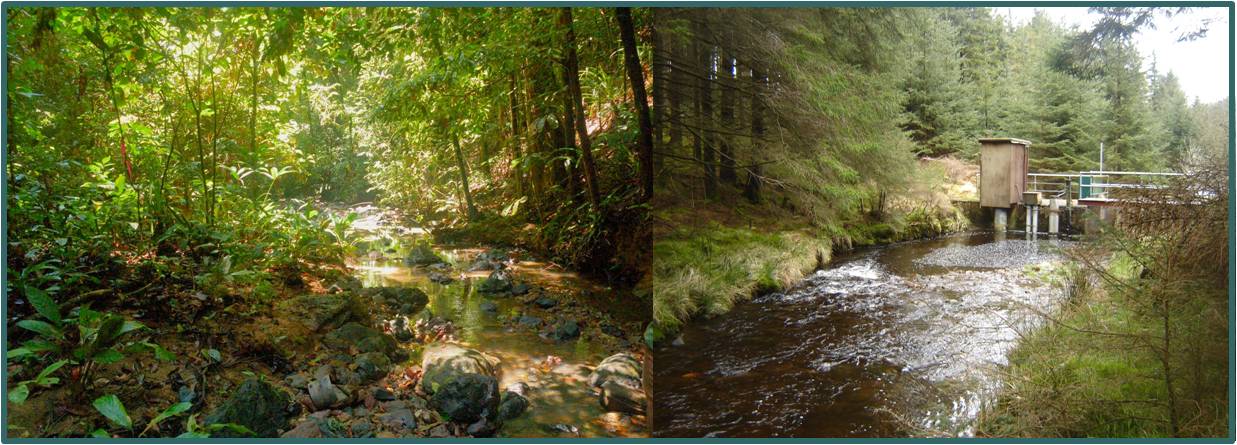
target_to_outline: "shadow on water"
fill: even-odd
[[[730,436],[807,437],[863,437],[921,435],[969,435],[972,422],[999,385],[996,368],[1003,365],[1020,332],[1040,323],[1039,311],[1052,311],[1062,292],[1033,275],[1061,257],[1056,253],[1064,241],[995,240],[989,232],[890,245],[844,256],[786,292],[766,295],[737,306],[725,316],[694,322],[683,334],[684,346],[662,348],[655,353],[655,435],[659,437]]]
[[[365,287],[388,286],[411,286],[423,290],[428,296],[427,308],[435,316],[449,320],[454,324],[456,341],[500,359],[500,389],[522,382],[531,388],[526,394],[532,405],[523,416],[504,423],[498,435],[506,437],[601,437],[624,436],[647,437],[648,433],[642,422],[605,412],[598,403],[597,395],[588,384],[589,373],[604,358],[615,351],[584,336],[574,341],[558,342],[543,337],[534,329],[520,327],[510,322],[524,313],[552,321],[554,315],[522,303],[519,297],[490,297],[477,292],[475,286],[489,275],[489,271],[468,272],[472,260],[486,249],[478,248],[449,248],[436,251],[452,267],[444,273],[454,280],[442,285],[430,280],[427,269],[405,266],[402,261],[411,245],[426,235],[420,232],[403,231],[391,236],[388,230],[384,237],[371,237],[369,252],[354,259],[351,265],[355,275]],[[629,321],[641,315],[610,290],[575,274],[558,270],[554,265],[521,257],[510,268],[515,279],[532,285],[535,293],[551,296],[564,304],[585,305],[579,300],[586,295],[590,307],[598,307],[619,322]],[[385,229],[387,223],[362,220],[362,228],[372,232]],[[497,310],[486,311],[486,302],[492,303]]]

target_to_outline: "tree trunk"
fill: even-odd
[[[474,220],[477,214],[472,197],[470,189],[468,166],[457,136],[453,135],[449,135],[453,146],[462,185],[461,186],[466,205],[467,217],[469,221]],[[444,132],[450,133],[446,128],[446,121],[442,121],[440,125]]]
[[[652,198],[653,190],[653,169],[652,160],[653,142],[652,125],[644,82],[643,70],[639,60],[634,28],[630,8],[616,8],[619,23],[624,47],[625,61],[639,120],[640,133],[638,154],[640,170],[639,175],[642,192],[642,199],[646,201]]]
[[[763,74],[757,69],[752,67],[751,74],[753,84],[751,98],[751,105],[752,121],[751,125],[752,141],[752,166],[748,168],[747,183],[745,189],[745,197],[752,203],[759,203],[761,199],[761,178],[762,174],[760,162],[761,151],[760,147],[764,129],[762,99],[762,86],[764,82]]]
[[[720,116],[723,130],[733,131],[734,117],[735,59],[728,53],[723,53],[722,60],[722,71],[719,75],[719,79],[725,79],[719,82],[721,93]],[[737,182],[734,159],[733,147],[728,138],[721,138],[719,142],[720,156],[720,166],[719,177],[722,183],[733,185]]]
[[[571,7],[565,7],[560,10],[560,23],[565,29],[565,42],[567,58],[566,70],[573,103],[577,110],[575,122],[580,144],[581,157],[588,188],[590,202],[595,210],[600,208],[600,195],[596,169],[592,155],[590,141],[587,129],[586,116],[579,79],[578,62]]]
[[[715,199],[717,195],[717,181],[715,163],[715,151],[712,132],[706,130],[713,126],[712,103],[712,84],[714,77],[713,59],[715,48],[711,45],[702,45],[697,41],[697,53],[699,65],[701,69],[701,75],[698,79],[697,100],[697,122],[696,141],[698,148],[700,164],[704,174],[704,191],[706,199]]]
[[[564,56],[563,63],[562,79],[564,87],[561,97],[563,101],[564,117],[560,127],[564,137],[564,148],[570,148],[570,152],[564,154],[567,158],[565,186],[568,196],[574,198],[578,193],[578,176],[577,171],[578,159],[573,155],[576,147],[575,126],[575,113],[570,85],[571,81],[566,69],[566,59]]]
[[[512,73],[510,79],[510,89],[509,91],[512,135],[512,160],[518,160],[522,155],[522,140],[523,136],[521,130],[519,94],[520,89],[517,80],[516,74]],[[519,167],[515,167],[512,172],[516,180],[516,190],[518,195],[524,195],[525,185],[523,174]]]

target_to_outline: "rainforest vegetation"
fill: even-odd
[[[986,411],[977,434],[1000,437],[1177,436],[1224,436],[1228,416],[1225,305],[1228,175],[1230,100],[1206,104],[1186,97],[1176,76],[1138,53],[1133,36],[1182,9],[1094,8],[1101,18],[1089,29],[1064,26],[1041,13],[1018,25],[988,8],[672,10],[655,13],[654,94],[656,192],[654,209],[654,323],[647,336],[665,345],[656,360],[673,360],[677,333],[695,317],[719,317],[750,296],[786,289],[826,263],[834,251],[938,235],[972,227],[951,200],[974,199],[980,137],[1015,137],[1029,140],[1030,171],[1065,173],[1098,169],[1100,145],[1105,146],[1105,170],[1186,172],[1186,177],[1144,198],[1146,205],[1130,210],[1129,224],[1111,227],[1073,254],[1065,279],[1071,297],[1061,314],[1051,314],[1047,327],[1024,338],[1012,357],[1001,401]],[[1180,31],[1182,42],[1206,34],[1208,23]]]
[[[625,296],[619,305],[647,309],[650,295],[631,291],[649,264],[645,218],[652,190],[649,13],[625,8],[61,8],[7,7],[6,178],[7,435],[16,436],[276,436],[290,428],[301,407],[338,409],[297,432],[330,437],[492,435],[497,426],[492,406],[480,425],[456,413],[432,413],[399,381],[417,383],[420,366],[400,366],[399,353],[382,346],[383,356],[329,361],[326,353],[298,346],[321,334],[279,329],[289,312],[323,310],[314,327],[323,329],[356,299],[326,296],[361,294],[350,268],[355,258],[409,252],[405,265],[438,267],[443,282],[452,281],[443,245],[498,247],[526,252],[559,272],[575,269]],[[398,227],[428,229],[429,238],[381,240],[371,252],[353,226],[359,216],[346,210],[362,202],[393,212]],[[376,428],[353,404],[376,412],[370,387],[341,380],[340,368],[368,370],[363,381],[399,369],[379,382],[378,402],[408,404],[414,408],[389,407]],[[309,384],[311,400],[290,403],[280,386],[288,374],[293,398],[306,387],[300,376],[330,362],[337,368]],[[394,333],[416,326],[418,337],[447,335],[432,313]],[[483,255],[480,268],[503,268],[520,260],[498,250]],[[399,289],[397,309],[425,305],[423,291]],[[490,276],[505,295],[518,294],[506,274]],[[541,434],[579,431],[562,425]],[[581,318],[579,325],[596,330],[600,324]],[[627,327],[605,329],[620,339]]]

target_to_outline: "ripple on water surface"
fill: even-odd
[[[1024,272],[1024,266],[1057,260],[1053,243],[1026,246],[1024,241],[991,242],[990,235],[972,235],[931,241],[899,244],[839,260],[834,267],[817,272],[787,292],[767,295],[736,307],[730,314],[690,326],[683,335],[687,346],[660,349],[655,356],[655,434],[662,437],[719,436],[757,436],[840,437],[918,434],[965,435],[983,403],[990,398],[998,383],[996,370],[1016,343],[1018,332],[1038,324],[1040,311],[1052,311],[1061,292]],[[980,261],[985,254],[1012,258],[994,261]]]

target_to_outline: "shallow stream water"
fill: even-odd
[[[682,343],[655,351],[654,420],[656,437],[821,437],[968,436],[983,405],[992,399],[999,385],[999,370],[1022,332],[1035,327],[1061,300],[1062,291],[1045,280],[1064,241],[994,240],[993,234],[967,234],[932,240],[896,244],[843,256],[786,292],[762,296],[712,320],[696,320],[683,332]]]
[[[359,218],[353,227],[370,234],[371,249],[352,260],[351,267],[364,286],[409,286],[421,289],[429,296],[427,310],[454,323],[455,341],[499,359],[499,390],[518,383],[529,384],[530,407],[523,416],[505,423],[499,431],[499,437],[648,437],[644,420],[606,412],[599,405],[597,395],[587,382],[589,373],[601,360],[623,348],[627,340],[586,329],[578,340],[561,342],[545,338],[537,330],[511,322],[521,315],[536,316],[548,323],[560,317],[578,319],[585,326],[601,323],[639,326],[641,314],[631,303],[630,297],[551,264],[514,253],[509,269],[516,281],[529,284],[533,289],[528,296],[490,297],[477,292],[476,287],[491,271],[468,271],[473,259],[487,249],[475,246],[463,247],[436,246],[435,250],[451,268],[445,273],[454,280],[446,284],[431,282],[428,268],[406,266],[402,260],[411,245],[425,236],[420,230],[403,228],[371,207],[358,209]],[[559,303],[553,312],[526,303],[533,296],[551,297]],[[488,301],[497,309],[488,311],[482,305]]]

